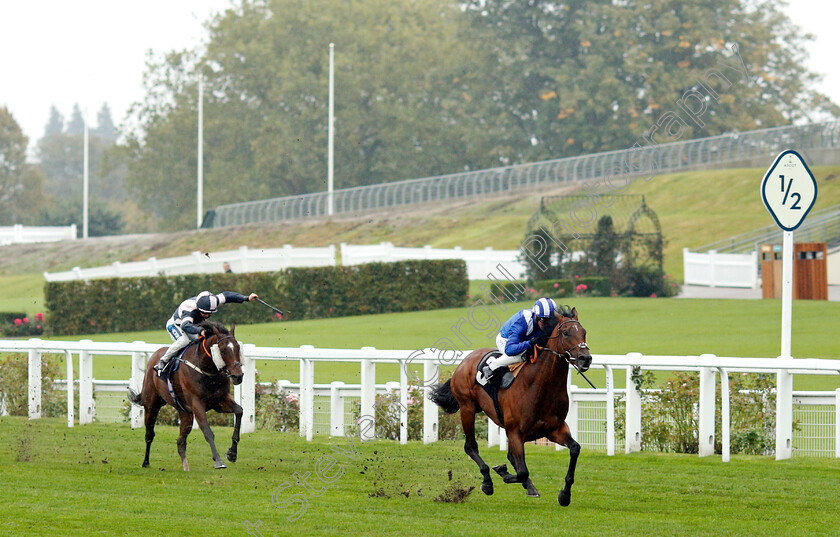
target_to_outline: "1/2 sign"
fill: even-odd
[[[779,154],[765,175],[761,185],[761,194],[763,202],[781,229],[788,231],[792,231],[799,227],[815,203],[817,192],[817,184],[813,175],[801,156],[795,150],[785,150]]]

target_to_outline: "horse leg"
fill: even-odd
[[[565,487],[561,489],[558,495],[558,501],[561,506],[569,506],[571,498],[571,488],[574,482],[574,477],[576,464],[580,451],[580,445],[572,437],[568,425],[564,422],[560,428],[553,431],[548,436],[549,440],[568,448],[570,453],[570,460],[568,470],[565,479]]]
[[[526,490],[529,497],[540,497],[540,495],[529,477],[522,485]],[[493,468],[503,479],[507,476],[511,476],[507,482],[513,482],[516,478],[507,471],[507,466],[504,464],[493,467]],[[509,461],[518,473],[517,463],[511,451],[509,449],[507,456]]]
[[[530,481],[529,474],[525,461],[524,452],[524,442],[520,433],[516,430],[508,431],[508,446],[509,444],[508,459],[513,465],[516,471],[515,475],[508,473],[505,467],[500,467],[496,470],[502,476],[505,483],[521,483],[527,491],[528,496],[535,497],[539,497],[539,493]]]
[[[186,455],[186,450],[187,438],[192,429],[193,423],[193,414],[190,412],[182,412],[179,414],[180,422],[180,434],[177,443],[178,452],[182,461],[182,466],[184,471],[189,471],[189,466]]]
[[[149,467],[150,448],[155,436],[154,428],[160,409],[164,405],[164,401],[157,396],[150,404],[144,407],[145,411],[145,423],[146,433],[145,438],[146,444],[145,457],[141,467],[145,468]]]
[[[235,418],[234,429],[231,446],[226,453],[226,458],[231,462],[236,462],[237,458],[237,449],[240,438],[240,432],[243,409],[229,396],[228,398],[220,403],[217,408],[218,411],[224,413],[234,413]]]
[[[212,455],[214,462],[214,467],[217,469],[227,468],[217,451],[214,441],[214,434],[209,426],[207,419],[206,412],[202,402],[195,401],[197,402],[192,406],[195,416],[195,418],[207,441],[211,449]]]
[[[483,476],[483,480],[480,487],[481,491],[487,495],[492,495],[494,491],[493,484],[488,466],[479,455],[478,446],[475,436],[475,408],[460,408],[461,414],[462,427],[465,435],[465,442],[464,449],[467,455],[476,462]]]

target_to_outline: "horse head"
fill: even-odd
[[[592,357],[586,342],[586,331],[578,319],[576,308],[569,310],[563,308],[554,312],[554,317],[557,322],[552,332],[549,343],[549,349],[563,357],[581,372],[587,371],[591,367]]]
[[[232,381],[234,385],[238,385],[242,383],[244,375],[241,362],[239,361],[240,355],[240,346],[234,335],[236,325],[232,323],[230,333],[222,326],[217,323],[209,322],[205,322],[206,329],[209,333],[204,343],[205,350],[207,350],[217,370],[227,375]]]

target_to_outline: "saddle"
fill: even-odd
[[[185,411],[185,408],[178,399],[174,391],[174,388],[171,382],[171,377],[179,368],[181,364],[183,355],[195,342],[191,342],[168,361],[164,368],[159,374],[160,379],[166,384],[169,393],[175,405],[174,406],[180,411]]]
[[[507,367],[503,374],[500,370],[492,376],[489,381],[482,386],[485,391],[490,397],[494,404],[495,409],[501,423],[504,427],[504,418],[498,400],[498,390],[509,388],[524,365],[524,362],[520,362]],[[502,353],[498,351],[490,351],[482,357],[477,366],[477,372],[482,370],[489,359],[501,356]]]

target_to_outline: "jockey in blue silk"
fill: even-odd
[[[187,299],[180,304],[173,315],[167,320],[166,329],[174,343],[169,348],[153,368],[160,374],[168,362],[177,352],[186,347],[192,342],[205,335],[202,328],[197,325],[208,318],[218,310],[219,306],[226,303],[240,303],[257,300],[258,296],[255,292],[246,296],[235,292],[227,291],[217,294],[213,294],[208,291],[204,291],[195,296]]]
[[[517,312],[505,322],[496,338],[497,347],[502,354],[495,358],[490,358],[482,370],[477,373],[477,381],[482,385],[491,379],[496,370],[527,359],[529,353],[540,338],[548,338],[550,334],[550,321],[557,307],[555,301],[550,298],[539,298],[530,310],[526,309]]]

